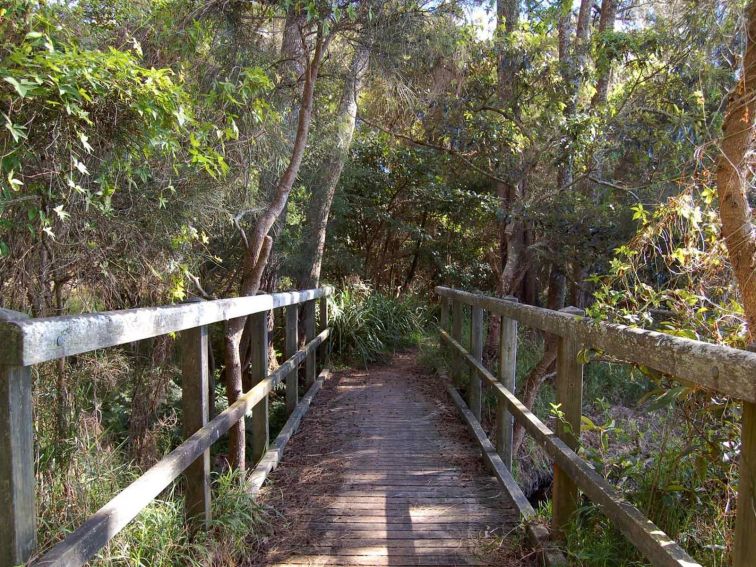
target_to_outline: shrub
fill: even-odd
[[[384,359],[386,355],[398,349],[417,345],[429,318],[427,308],[414,298],[410,297],[395,298],[376,291],[364,284],[353,284],[336,293],[331,304],[333,333],[332,340],[332,352],[344,361],[360,363],[364,365]]]

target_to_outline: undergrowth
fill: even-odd
[[[331,305],[332,343],[332,355],[337,361],[364,365],[385,360],[389,355],[397,350],[418,345],[429,320],[428,307],[415,297],[404,297],[396,298],[374,290],[365,284],[353,284],[338,291],[334,296]]]
[[[62,367],[56,364],[38,365],[34,371],[37,506],[39,555],[46,552],[180,442],[180,384],[175,381],[177,374],[170,361],[159,368],[139,369],[139,356],[119,348],[79,356]],[[191,535],[185,526],[182,482],[177,482],[148,506],[88,564],[95,566],[235,566],[267,533],[267,512],[254,503],[244,490],[238,473],[226,471],[221,458],[212,479],[212,517],[207,530]],[[134,440],[134,409],[138,404],[143,379],[162,386],[149,424],[140,435],[138,445]],[[62,392],[56,379],[64,371],[66,388]],[[216,412],[225,408],[224,398],[218,395]],[[213,447],[214,454],[223,449],[220,443]]]

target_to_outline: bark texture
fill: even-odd
[[[302,271],[299,280],[299,286],[303,289],[317,287],[319,283],[326,238],[328,221],[333,200],[352,142],[356,122],[359,94],[369,65],[369,47],[363,43],[356,47],[349,71],[345,79],[336,122],[336,129],[330,153],[321,166],[315,177],[316,181],[312,188],[312,200],[306,221],[303,249],[300,266]]]
[[[735,276],[740,289],[751,343],[756,342],[756,232],[753,222],[753,213],[747,196],[753,185],[754,147],[755,137],[754,120],[756,116],[756,2],[752,2],[748,10],[747,41],[742,72],[737,85],[730,94],[727,113],[723,127],[723,136],[717,174],[717,182],[722,230]]]
[[[283,211],[302,162],[312,121],[314,89],[322,59],[328,42],[323,33],[322,27],[318,27],[312,50],[312,56],[308,58],[305,70],[301,105],[299,109],[296,134],[287,168],[277,183],[271,200],[259,217],[250,233],[245,236],[246,248],[243,261],[243,270],[239,293],[240,297],[254,295],[259,291],[263,272],[270,256],[273,242],[269,232]],[[229,405],[235,402],[242,393],[242,365],[240,347],[246,318],[229,320],[226,327],[225,344],[225,370],[226,388]],[[243,470],[245,466],[245,434],[243,420],[229,430],[229,462],[232,467]]]
[[[611,74],[611,66],[607,63],[598,67],[598,75],[596,85],[596,91],[593,96],[591,103],[593,107],[603,105],[607,100]],[[603,0],[601,4],[601,8],[598,31],[599,35],[614,30],[617,9],[617,0]]]

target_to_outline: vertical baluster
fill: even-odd
[[[327,296],[323,296],[319,301],[319,329],[322,333],[329,326],[328,305],[328,300]],[[319,359],[321,367],[325,367],[328,350],[328,341],[324,341],[319,348]]]
[[[293,356],[298,351],[298,315],[299,311],[297,303],[286,307],[285,351],[284,355],[287,360]],[[296,368],[286,376],[286,399],[287,415],[291,415],[294,411],[298,403],[298,369]]]
[[[571,449],[577,449],[580,435],[582,408],[583,366],[578,360],[579,344],[571,337],[558,337],[556,372],[556,400],[564,417],[557,422],[556,433]],[[578,488],[564,471],[555,464],[554,471],[552,502],[552,524],[555,533],[563,537],[577,506]],[[582,316],[582,311],[571,306],[560,311]]]
[[[7,567],[24,563],[29,559],[36,546],[35,487],[33,433],[32,391],[31,367],[0,365],[0,567]],[[26,314],[0,309],[0,321],[9,321],[27,319]],[[3,345],[12,356],[15,344]]]
[[[462,303],[452,298],[452,338],[461,344],[462,340],[463,308]],[[455,385],[459,386],[461,379],[461,363],[459,359],[459,355],[456,351],[456,349],[452,349],[452,360],[451,362],[452,378]]]
[[[252,332],[251,337],[251,350],[250,369],[251,383],[253,387],[267,378],[268,370],[268,311],[250,315]],[[252,463],[257,463],[267,451],[269,441],[268,408],[268,396],[266,396],[252,409],[252,450],[251,459]]]
[[[439,322],[440,328],[446,331],[449,331],[449,300],[442,296],[440,299],[440,320]]]
[[[756,404],[743,401],[741,445],[741,451],[739,469],[739,488],[737,502],[737,513],[735,527],[735,538],[733,567],[746,567],[752,564],[756,555]],[[749,346],[750,351],[756,351],[756,344]]]
[[[482,362],[483,344],[483,309],[476,306],[471,306],[471,335],[470,339],[471,345],[471,354],[478,362]],[[478,373],[474,371],[470,373],[470,379],[469,406],[476,418],[480,423],[482,414],[482,387],[481,378]]]
[[[209,379],[208,350],[208,330],[205,325],[181,332],[178,339],[180,353],[182,376],[182,410],[184,439],[189,437],[208,423],[209,405],[208,383]],[[211,518],[210,467],[210,452],[208,449],[186,469],[185,516],[187,523],[193,531],[206,528]]]
[[[304,317],[305,343],[309,343],[315,336],[315,303],[313,299],[304,303]],[[314,384],[316,376],[316,354],[314,350],[307,355],[305,362],[305,386],[307,390]]]
[[[498,371],[498,378],[502,385],[511,392],[515,394],[516,382],[516,368],[518,324],[516,320],[502,316],[500,328],[500,343]],[[496,417],[496,448],[506,467],[511,471],[512,464],[513,416],[508,412],[506,405],[502,399],[498,397]],[[509,296],[504,299],[516,302],[516,298]]]

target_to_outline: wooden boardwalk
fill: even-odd
[[[505,537],[517,529],[519,518],[508,496],[482,467],[480,456],[439,380],[419,370],[410,354],[397,355],[390,365],[371,368],[369,372],[340,372],[327,382],[288,448],[282,464],[262,491],[261,500],[282,514],[262,555],[254,558],[253,565],[352,565],[369,566],[450,565],[522,565],[513,560]]]

